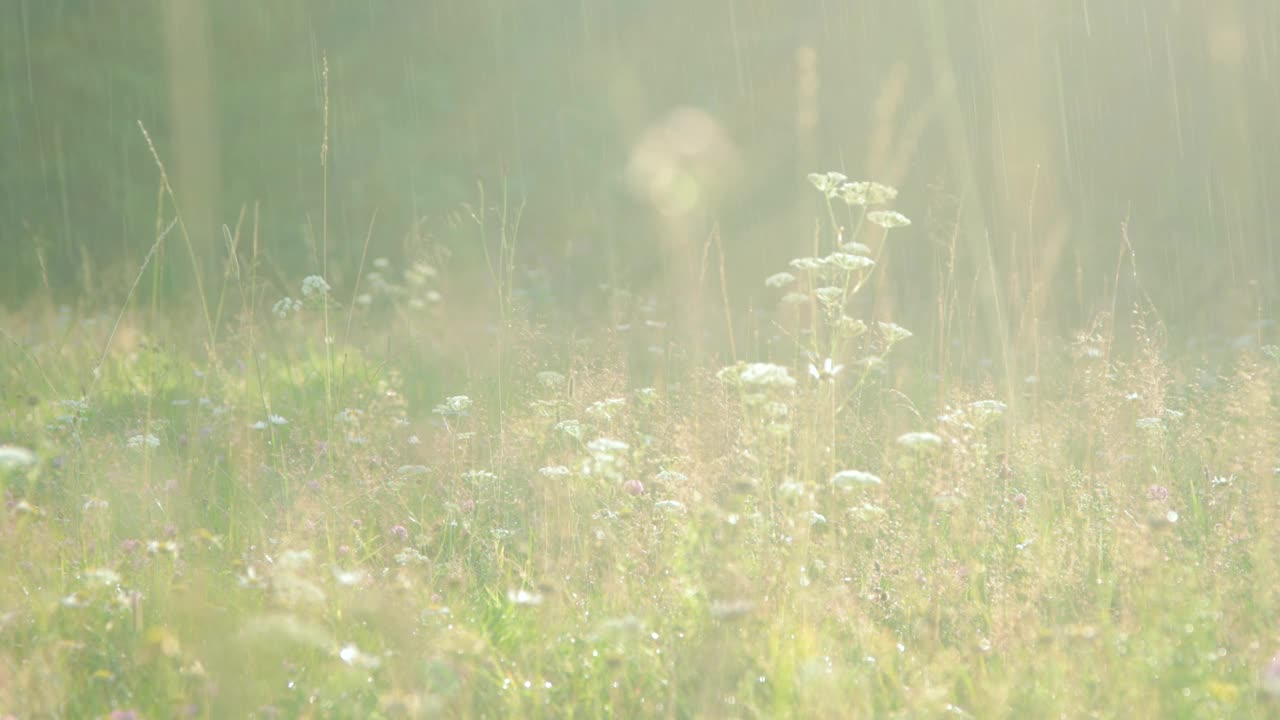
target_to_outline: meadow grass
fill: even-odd
[[[0,354],[0,473],[6,504],[0,519],[0,717],[519,717],[824,718],[1273,717],[1280,712],[1280,565],[1277,561],[1280,355],[1271,345],[1190,358],[1171,356],[1146,310],[1101,318],[1006,398],[993,379],[943,385],[912,348],[922,340],[887,319],[849,317],[853,297],[875,282],[878,254],[855,242],[864,227],[902,228],[907,219],[882,207],[893,189],[828,174],[811,176],[831,215],[807,256],[765,282],[778,307],[734,359],[686,356],[651,305],[615,293],[613,309],[628,322],[565,332],[537,323],[522,305],[509,207],[477,209],[494,282],[488,318],[449,293],[447,268],[430,252],[400,268],[375,257],[345,298],[321,275],[295,277],[296,300],[258,280],[258,240],[245,248],[236,229],[214,308],[85,304],[67,309],[40,302],[5,318]],[[852,212],[849,238],[840,231],[842,203]],[[1115,343],[1116,326],[1132,329],[1133,343]]]

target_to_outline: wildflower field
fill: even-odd
[[[0,360],[0,471],[5,503],[0,519],[0,715],[17,718],[778,717],[864,718],[1001,717],[1271,718],[1280,712],[1280,572],[1276,529],[1280,520],[1280,352],[1263,334],[1201,354],[1171,352],[1155,310],[1142,302],[1105,312],[1021,377],[929,361],[936,343],[857,303],[884,281],[879,264],[919,227],[892,209],[897,189],[829,173],[810,175],[821,208],[810,251],[757,282],[758,309],[719,334],[682,336],[668,320],[682,309],[604,285],[594,324],[537,316],[520,281],[517,225],[502,204],[477,204],[468,241],[483,244],[490,271],[482,290],[461,297],[442,247],[423,241],[404,264],[375,257],[327,274],[286,271],[288,291],[262,279],[263,253],[251,216],[227,234],[234,253],[198,302],[173,306],[131,289],[113,303],[35,304],[4,316]],[[157,271],[148,254],[135,281]]]

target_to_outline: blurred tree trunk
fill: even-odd
[[[216,116],[209,34],[208,12],[205,0],[169,0],[164,3],[164,27],[168,72],[171,132],[175,157],[162,157],[166,164],[184,223],[190,236],[199,272],[207,275],[216,256],[218,194],[221,186],[218,139],[215,124]],[[169,246],[167,256],[171,287],[193,286],[191,259],[180,233],[174,232],[166,242]]]

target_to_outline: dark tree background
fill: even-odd
[[[399,258],[412,231],[448,234],[453,213],[476,200],[478,180],[494,195],[503,183],[528,205],[522,228],[522,260],[560,274],[559,292],[589,291],[611,267],[642,277],[683,261],[671,243],[698,242],[718,222],[737,298],[752,299],[764,274],[809,247],[814,218],[825,213],[804,174],[829,169],[893,183],[903,191],[896,207],[917,221],[892,237],[887,298],[900,316],[932,322],[945,245],[955,237],[961,300],[1018,331],[1034,316],[1064,332],[1084,324],[1115,285],[1125,221],[1139,278],[1124,265],[1120,307],[1148,295],[1167,323],[1192,332],[1246,333],[1276,308],[1278,260],[1274,198],[1280,197],[1280,5],[1264,0],[1198,2],[1077,0],[848,2],[547,0],[308,2],[301,0],[142,1],[7,0],[0,13],[0,297],[16,307],[49,289],[60,299],[130,279],[156,236],[158,171],[138,125],[146,125],[167,167],[202,268],[216,276],[227,253],[221,227],[234,225],[242,207],[260,207],[262,244],[283,282],[317,269],[321,212],[322,54],[330,65],[329,274],[338,284],[353,271],[374,209],[373,253]],[[733,150],[733,164],[712,168],[699,216],[683,227],[684,240],[626,181],[636,144],[679,107],[707,114]],[[188,291],[186,246],[172,237],[164,255],[168,293]],[[457,240],[461,265],[476,256]]]

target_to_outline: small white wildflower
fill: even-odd
[[[809,523],[812,526],[826,525],[827,521],[826,517],[819,513],[811,510],[808,514]]]
[[[613,414],[625,406],[625,398],[615,397],[594,402],[586,409],[585,413],[589,416],[601,420],[608,421],[612,420]]]
[[[850,516],[856,519],[865,521],[870,520],[886,515],[887,511],[877,505],[868,502],[860,505],[849,508],[848,512]]]
[[[0,446],[0,470],[16,470],[28,468],[36,464],[37,458],[34,452],[26,448],[15,445],[5,444]]]
[[[663,500],[655,503],[654,508],[670,512],[684,512],[685,508],[684,504],[675,500]]]
[[[823,263],[828,266],[837,268],[846,271],[856,271],[869,269],[875,265],[874,260],[864,255],[854,254],[843,252],[835,252],[823,258]]]
[[[94,568],[86,571],[84,577],[86,584],[95,586],[108,587],[113,587],[120,583],[121,579],[120,575],[116,572],[108,568]]]
[[[531,592],[525,589],[508,591],[507,595],[509,602],[515,605],[528,607],[540,605],[543,601],[543,597],[540,593]]]
[[[867,245],[855,241],[851,241],[840,244],[840,250],[846,253],[862,256],[867,256],[871,255],[871,250]]]
[[[740,372],[739,379],[743,384],[770,387],[789,388],[795,386],[795,380],[790,377],[787,368],[771,363],[750,363]]]
[[[380,270],[384,270],[388,269],[390,265],[390,261],[385,257],[377,257],[372,262],[372,266]]]
[[[903,447],[914,450],[927,450],[937,448],[942,445],[942,438],[933,432],[909,432],[901,435],[896,440],[897,444]]]
[[[397,565],[426,564],[431,561],[414,547],[405,547],[392,558]]]
[[[860,318],[853,318],[846,315],[837,320],[836,325],[841,334],[850,338],[855,338],[865,333],[867,329],[866,325]]]
[[[829,286],[826,286],[815,289],[814,294],[823,305],[828,308],[835,308],[843,304],[845,297],[845,291],[842,287]]]
[[[166,554],[176,558],[179,549],[177,543],[171,540],[160,541],[158,540],[149,540],[146,546],[147,552],[152,555]]]
[[[799,292],[789,292],[782,297],[780,301],[782,305],[800,305],[808,303],[809,298],[807,294]]]
[[[1231,474],[1227,476],[1214,476],[1211,480],[1211,485],[1214,487],[1220,487],[1232,484],[1237,478],[1236,474]]]
[[[157,448],[160,444],[160,439],[154,435],[149,433],[144,435],[136,435],[127,439],[127,447],[130,449],[140,449],[144,447]]]
[[[311,564],[314,559],[313,553],[309,550],[286,550],[279,555],[274,563],[276,567],[282,570],[294,572],[304,569]]]
[[[992,399],[969,402],[968,408],[980,417],[985,416],[991,416],[1003,414],[1007,410],[1007,406],[1004,402]]]
[[[583,432],[580,422],[576,420],[570,419],[559,422],[555,425],[555,429],[575,439],[581,439]]]
[[[844,489],[851,489],[857,486],[861,486],[878,485],[883,484],[881,478],[871,473],[858,470],[843,470],[833,475],[830,481],[832,485]]]
[[[336,567],[332,569],[335,580],[339,585],[348,586],[355,586],[362,582],[366,576],[366,572],[360,569],[346,570]]]
[[[808,367],[809,374],[816,380],[820,381],[833,382],[838,375],[843,371],[845,365],[836,363],[829,357],[824,359],[821,367],[811,362]]]
[[[862,181],[856,182],[846,183],[840,188],[838,193],[843,200],[850,206],[865,206],[868,202],[867,191],[869,183]]]
[[[1162,430],[1164,426],[1162,420],[1157,417],[1145,417],[1137,420],[1135,424],[1140,431],[1151,432]]]
[[[349,644],[341,648],[338,654],[339,658],[348,665],[368,669],[376,669],[380,664],[380,659],[374,656],[361,652],[355,644]]]
[[[794,498],[802,497],[805,493],[805,485],[794,480],[786,480],[778,486],[778,494],[783,497]]]
[[[561,478],[569,476],[571,472],[566,466],[560,465],[550,466],[541,468],[539,472],[543,477],[550,478]]]
[[[810,182],[821,192],[829,197],[834,197],[847,182],[847,176],[834,170],[826,173],[810,173],[807,177]]]
[[[777,289],[783,288],[794,283],[797,280],[793,274],[784,271],[776,273],[766,278],[765,283],[766,287]]]
[[[895,211],[872,211],[867,214],[867,220],[886,229],[908,226],[912,223],[907,217]]]
[[[877,326],[889,345],[893,345],[902,340],[910,338],[913,334],[908,330],[892,322],[877,322]]]
[[[291,314],[296,312],[302,308],[301,302],[286,296],[277,301],[272,308],[272,312],[278,319],[285,319]]]
[[[590,441],[587,445],[588,450],[594,454],[601,455],[607,455],[625,451],[629,449],[629,445],[627,443],[609,438],[603,437]]]
[[[823,266],[823,260],[815,257],[802,257],[793,259],[789,263],[790,267],[796,270],[807,271],[820,270]]]
[[[301,292],[304,298],[309,298],[315,295],[323,296],[328,294],[330,287],[328,283],[319,275],[311,275],[304,278],[301,288]]]
[[[265,430],[267,427],[267,422],[259,420],[255,422],[250,425],[250,428],[256,430]]]
[[[873,181],[866,183],[865,193],[867,204],[871,205],[882,204],[894,200],[898,195],[898,190],[891,186]]]
[[[281,426],[290,424],[288,420],[282,416],[277,414],[270,414],[268,417],[268,421],[273,425]]]
[[[464,395],[458,395],[446,398],[445,403],[433,407],[433,413],[444,415],[462,415],[474,405],[472,399]]]

